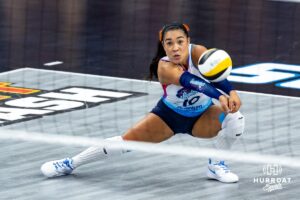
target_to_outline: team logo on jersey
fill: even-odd
[[[182,99],[186,99],[192,96],[193,96],[198,93],[197,91],[185,88],[181,88],[183,89],[178,90],[176,95],[177,97]]]
[[[130,92],[126,91],[112,90],[97,88],[77,86],[72,86],[49,91],[37,89],[16,87],[12,86],[12,83],[6,82],[0,82],[0,126],[4,126],[10,124],[34,119],[43,117],[43,116],[76,110],[90,108],[105,103],[113,102],[126,99],[132,97],[146,95],[146,93]]]

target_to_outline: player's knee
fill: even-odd
[[[230,136],[236,138],[241,136],[244,132],[245,126],[245,119],[243,115],[238,111],[239,112],[231,113],[227,114],[222,123],[222,129],[226,129],[226,131],[229,137]]]
[[[122,139],[125,141],[139,141],[140,139],[139,133],[142,131],[140,131],[136,128],[132,127],[134,128],[130,128],[129,131],[128,129],[126,133],[122,135]]]

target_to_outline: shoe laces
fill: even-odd
[[[224,161],[221,161],[218,163],[214,165],[217,165],[222,168],[225,172],[226,173],[230,172],[230,170],[229,170],[227,165],[226,165]]]
[[[69,170],[73,170],[73,166],[72,168],[70,161],[68,159],[64,159],[66,160],[56,162],[52,164],[55,166],[56,170],[61,170],[65,171],[66,169]]]

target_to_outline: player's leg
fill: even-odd
[[[156,115],[150,112],[148,115],[136,124],[131,128],[122,136],[117,136],[105,139],[111,141],[123,142],[125,140],[132,141],[155,142],[160,142],[165,140],[172,136],[173,134],[172,130]],[[76,167],[99,159],[103,157],[118,155],[128,152],[128,150],[120,147],[112,147],[108,145],[104,146],[99,146],[91,147],[79,154],[73,157],[73,165]]]
[[[73,170],[81,165],[89,163],[106,157],[118,155],[128,152],[128,150],[121,147],[110,146],[109,143],[107,145],[103,145],[95,146],[89,148],[71,158],[67,158],[48,162],[42,165],[41,170],[45,176],[50,177],[60,176],[70,174]],[[149,113],[148,115],[134,126],[127,131],[123,136],[117,136],[105,139],[111,141],[123,142],[125,140],[137,141],[154,142],[160,142],[165,140],[173,136],[173,132],[163,120],[159,117],[153,113]]]
[[[192,134],[193,136],[201,138],[212,138],[216,136],[221,129],[222,124],[221,123],[219,117],[223,112],[219,106],[213,105],[207,109],[196,122],[193,127]]]
[[[155,114],[151,113],[149,113],[146,117],[131,128],[123,135],[123,139],[126,140],[140,141],[147,142],[158,143],[168,139],[174,135],[174,133],[169,127],[160,117]]]
[[[234,113],[230,113],[226,115],[222,112],[221,108],[217,106],[211,106],[197,121],[195,124],[192,132],[193,136],[203,138],[210,138],[216,136],[215,141],[216,149],[229,150],[234,143],[242,134],[244,130],[244,119],[243,115],[239,112]],[[209,162],[207,175],[211,178],[217,179],[222,182],[238,182],[238,176],[231,172],[225,164],[223,160],[213,159],[209,159]]]
[[[239,112],[224,114],[220,107],[213,105],[205,112],[203,114],[196,122],[193,128],[192,132],[193,136],[203,138],[211,138],[216,136],[216,147],[219,149],[229,150],[234,143],[243,133],[245,124],[244,120],[244,116]]]

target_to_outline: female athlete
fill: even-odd
[[[199,138],[211,138],[216,137],[216,148],[226,150],[228,150],[244,131],[244,117],[239,111],[241,104],[240,98],[227,79],[220,82],[210,83],[201,77],[197,68],[198,61],[201,55],[207,50],[204,46],[190,43],[189,28],[187,25],[179,23],[171,23],[165,25],[159,33],[159,39],[157,52],[150,65],[150,77],[157,77],[162,86],[164,94],[153,109],[140,121],[121,136],[116,136],[111,138],[107,138],[107,140],[123,142],[126,141],[139,141],[157,143],[164,141],[178,133],[186,133]],[[129,152],[127,149],[111,147],[108,145],[100,145],[91,147],[71,158],[67,158],[48,162],[42,165],[41,170],[44,175],[48,177],[52,177],[66,175],[70,174],[76,168],[82,165],[110,156],[114,156]],[[210,158],[208,162],[207,177],[228,183],[237,182],[239,179],[237,175],[230,171],[224,161],[214,158]],[[216,105],[212,102],[212,98],[218,100],[220,104]]]

